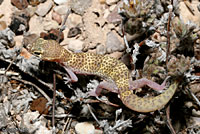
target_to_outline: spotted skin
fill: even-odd
[[[55,62],[58,62],[62,64],[76,73],[88,74],[97,75],[109,81],[115,82],[118,88],[120,96],[120,98],[125,105],[129,108],[135,111],[140,112],[150,112],[155,111],[162,108],[162,107],[166,105],[173,96],[177,88],[178,84],[178,82],[174,82],[165,92],[155,97],[149,97],[143,98],[136,96],[138,95],[133,94],[131,90],[129,90],[129,83],[130,75],[127,67],[120,61],[114,58],[107,56],[99,55],[91,53],[72,53],[68,51],[61,46],[55,41],[51,40],[45,40],[41,38],[40,38],[34,43],[33,43],[29,50],[32,54],[38,56],[43,60]]]

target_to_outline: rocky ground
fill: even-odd
[[[0,108],[0,134],[20,133],[48,134],[52,133],[63,134],[71,134],[75,133],[82,134],[127,134],[131,133],[144,134],[166,134],[170,133],[187,134],[193,134],[200,133],[200,103],[199,101],[200,95],[200,3],[196,0],[189,1],[167,0],[149,0],[131,1],[125,0],[121,1],[117,0],[0,0]],[[105,90],[99,97],[89,97],[88,92],[94,90],[102,79],[96,76],[78,75],[78,82],[70,84],[68,76],[63,67],[55,63],[41,61],[39,58],[32,55],[27,51],[26,47],[40,37],[46,39],[52,39],[57,41],[64,47],[72,52],[88,52],[111,56],[120,60],[125,63],[130,70],[132,79],[147,78],[158,83],[162,83],[167,76],[171,76],[167,83],[167,88],[174,79],[180,79],[180,84],[172,100],[163,109],[148,113],[139,113],[131,110],[124,106],[116,93],[112,93]],[[160,94],[146,86],[133,92],[140,96],[147,97]],[[52,111],[53,89],[56,84],[55,116],[52,120]],[[51,126],[55,123],[55,128]]]

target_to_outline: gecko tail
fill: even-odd
[[[143,98],[136,96],[138,95],[132,94],[126,97],[122,98],[123,103],[129,108],[135,111],[140,112],[146,113],[147,112],[152,112],[163,108],[170,100],[173,96],[178,86],[178,82],[174,82],[166,91],[159,95],[155,97],[151,97]]]

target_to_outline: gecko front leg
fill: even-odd
[[[169,75],[168,78],[167,76],[161,85],[157,83],[152,81],[153,80],[149,80],[145,78],[143,78],[136,80],[132,81],[130,80],[129,82],[131,91],[132,90],[139,88],[140,88],[146,85],[156,91],[161,92],[163,91],[166,86],[166,82],[170,77]]]
[[[77,82],[78,80],[78,79],[75,73],[70,69],[66,67],[63,68],[67,71],[67,72],[69,76],[66,80],[67,80],[67,84],[69,82]]]

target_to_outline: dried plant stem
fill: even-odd
[[[61,26],[58,37],[56,41],[59,42],[59,39],[60,41],[62,31],[65,29],[65,24],[69,15],[70,15],[71,11],[71,9],[68,9],[68,10],[64,18],[64,20],[61,25]]]
[[[189,88],[186,88],[190,95],[192,96],[193,100],[195,100],[196,104],[200,107],[200,101],[199,100]]]
[[[55,104],[56,90],[56,75],[54,72],[53,77],[53,95],[52,108],[52,121],[53,133],[55,133]]]
[[[168,126],[171,132],[171,134],[176,134],[176,133],[171,123],[170,114],[170,107],[169,105],[166,109],[167,123]]]
[[[68,131],[72,121],[72,120],[73,119],[68,117],[66,123],[65,123],[61,134],[68,133]],[[66,127],[66,131],[65,133],[65,129]]]
[[[44,91],[34,84],[28,81],[24,80],[21,79],[14,76],[12,76],[11,79],[15,79],[16,80],[24,83],[25,84],[30,85],[36,88],[48,101],[49,102],[51,102],[51,99],[50,98]]]
[[[89,104],[87,104],[89,110],[91,114],[96,121],[99,125],[100,127],[100,123],[93,112],[92,112],[91,108]]]
[[[171,9],[169,12],[168,22],[167,27],[167,43],[166,56],[166,67],[168,63],[168,58],[170,54],[170,29],[171,15]]]

